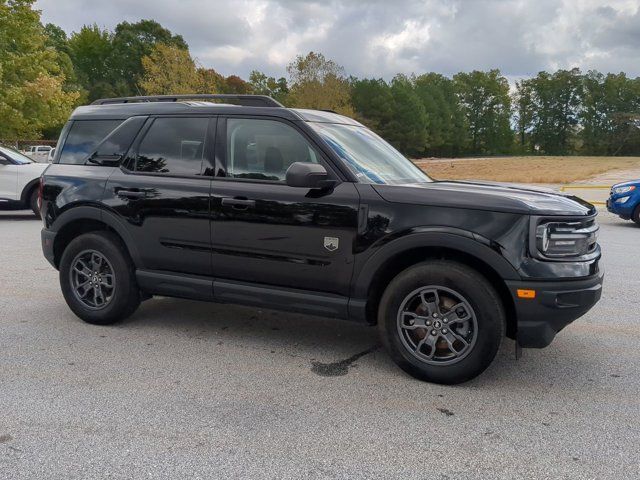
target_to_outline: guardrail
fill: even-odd
[[[560,187],[560,191],[564,192],[568,190],[606,190],[605,195],[607,198],[611,188],[611,185],[592,185],[588,184],[580,185],[573,184],[571,185],[564,185]],[[606,205],[606,200],[594,200],[586,198],[583,199],[595,205]]]

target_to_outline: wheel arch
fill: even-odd
[[[78,206],[66,211],[60,215],[52,226],[56,233],[53,247],[54,255],[54,265],[59,268],[60,260],[67,245],[75,238],[80,235],[94,231],[110,231],[118,237],[129,254],[136,267],[140,265],[140,256],[133,240],[126,228],[122,225],[120,220],[112,213],[97,207],[91,206]]]
[[[39,177],[30,181],[23,187],[20,198],[20,202],[23,204],[28,205],[31,193],[33,192],[33,190],[38,188],[40,177]]]
[[[352,296],[354,300],[350,307],[350,312],[353,317],[373,324],[377,322],[378,307],[382,294],[393,278],[408,267],[432,259],[442,259],[456,261],[472,268],[488,279],[496,289],[503,303],[507,317],[507,336],[515,338],[516,328],[515,306],[505,280],[519,280],[520,278],[515,269],[509,262],[490,246],[490,241],[485,245],[469,232],[453,232],[433,231],[414,234],[390,242],[369,259],[356,278]]]

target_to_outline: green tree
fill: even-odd
[[[580,119],[581,127],[580,136],[582,144],[581,150],[586,153],[600,155],[609,155],[619,153],[629,147],[628,140],[637,128],[635,124],[637,115],[640,109],[640,81],[629,79],[624,73],[604,75],[595,71],[589,71],[583,78],[583,95],[581,100]]]
[[[287,81],[283,76],[276,80],[275,77],[269,77],[265,74],[254,69],[250,74],[249,78],[249,82],[251,89],[254,94],[269,96],[286,105],[289,92]]]
[[[500,74],[499,70],[493,70],[486,72],[477,71],[456,74],[453,78],[456,92],[469,129],[469,154],[491,154],[508,153],[512,147],[513,139],[510,125],[511,105],[508,80]]]
[[[583,91],[580,70],[576,68],[571,70],[559,70],[552,74],[541,72],[535,77],[528,81],[531,87],[534,106],[533,124],[531,134],[532,140],[536,148],[546,154],[559,155],[565,155],[573,152],[575,148],[575,140]]]
[[[351,95],[349,82],[345,76],[343,68],[331,60],[326,59],[322,54],[311,52],[305,56],[298,55],[287,67],[291,85],[289,99],[293,107],[310,108],[324,110],[332,110],[347,115],[352,115]]]
[[[143,58],[151,55],[156,45],[163,44],[187,51],[188,47],[182,36],[174,34],[154,20],[141,20],[135,23],[123,22],[117,25],[111,39],[112,47],[110,54],[109,66],[111,79],[123,81],[127,88],[124,94],[133,95],[137,93],[137,86],[144,73]]]
[[[523,153],[530,151],[532,147],[529,141],[530,132],[533,126],[534,117],[535,113],[535,109],[532,86],[530,80],[524,79],[516,83],[516,90],[513,95],[514,110],[518,141],[518,152]]]
[[[78,92],[67,92],[62,88],[66,78],[59,65],[60,59],[58,52],[53,48],[47,46],[47,37],[40,22],[40,14],[32,8],[34,0],[10,0],[0,2],[0,119],[0,138],[16,139],[22,137],[40,137],[45,130],[59,128],[66,120],[79,96]]]
[[[194,61],[187,50],[174,46],[162,44],[157,44],[148,56],[142,58],[143,76],[138,84],[143,92],[148,95],[177,94],[188,94],[196,92],[202,87],[202,77],[198,72]]]
[[[394,103],[394,114],[385,129],[386,137],[394,146],[407,155],[416,156],[423,156],[427,143],[427,134],[428,118],[424,106],[416,92],[412,80],[403,75],[397,75],[391,82],[390,88]]]
[[[381,135],[386,137],[386,129],[389,123],[393,119],[395,112],[395,107],[394,98],[389,85],[382,79],[366,79],[360,80],[354,79],[352,82],[352,94],[351,98],[354,110],[354,114],[357,119]]]
[[[120,96],[129,94],[125,80],[115,75],[111,64],[113,57],[113,51],[112,36],[107,30],[103,30],[95,24],[91,26],[83,26],[79,31],[72,34],[68,42],[69,54],[73,64],[75,73],[78,81],[87,92],[89,101],[104,97]]]
[[[415,90],[425,108],[428,120],[427,131],[427,143],[426,154],[434,156],[457,156],[463,152],[467,143],[467,132],[464,114],[461,110],[452,80],[442,75],[435,73],[428,73],[417,77],[415,81]]]

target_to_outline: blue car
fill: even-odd
[[[611,190],[609,199],[607,201],[607,210],[617,215],[626,220],[633,220],[636,224],[640,225],[640,180],[634,180],[628,182],[620,183],[613,186]]]

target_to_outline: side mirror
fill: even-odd
[[[290,165],[286,172],[286,183],[288,186],[312,189],[325,189],[333,187],[336,182],[328,179],[328,174],[325,168],[320,164],[308,162],[295,162]]]

